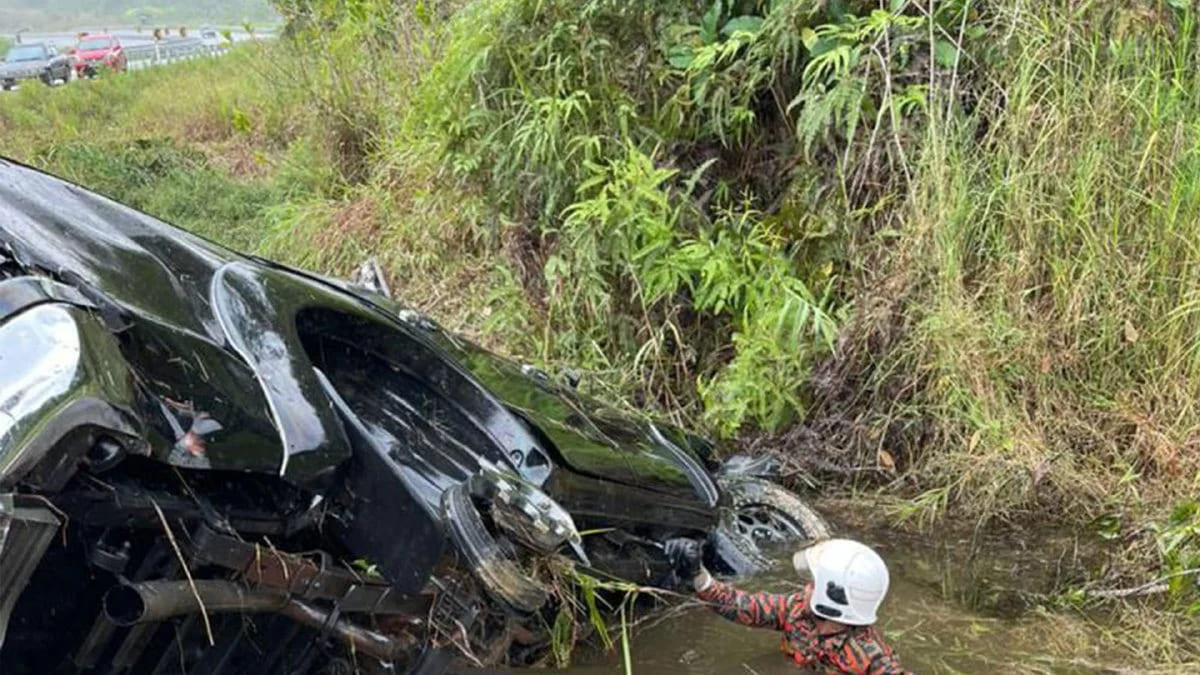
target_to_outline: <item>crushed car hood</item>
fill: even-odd
[[[715,503],[717,497],[702,464],[707,447],[701,440],[670,428],[617,415],[559,385],[432,326],[432,322],[403,319],[412,312],[383,296],[232,251],[89,191],[17,163],[0,159],[0,265],[8,258],[27,274],[47,275],[76,288],[98,307],[136,376],[141,407],[153,454],[178,466],[276,473],[301,483],[320,479],[353,453],[345,411],[354,407],[327,390],[336,375],[319,371],[300,328],[354,335],[343,342],[372,342],[406,373],[464,410],[483,446],[470,451],[512,468],[539,484],[547,480],[549,455],[580,473]],[[456,456],[445,464],[462,467],[463,459]],[[425,454],[447,452],[432,444]]]

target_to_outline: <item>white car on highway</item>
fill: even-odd
[[[201,28],[200,35],[203,45],[206,49],[215,51],[222,48],[227,45],[228,40],[215,29],[210,27]]]

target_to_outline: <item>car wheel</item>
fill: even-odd
[[[742,476],[732,476],[719,479],[719,484],[729,499],[729,506],[723,511],[720,523],[710,538],[715,564],[736,575],[749,574],[770,567],[770,561],[763,552],[764,547],[794,546],[802,542],[830,537],[830,527],[822,517],[792,492],[768,480]]]
[[[445,491],[442,498],[442,509],[451,534],[451,539],[472,573],[488,594],[521,612],[533,613],[547,602],[548,594],[544,587],[526,574],[519,566],[512,552],[501,545],[488,530],[465,484],[458,484]]]

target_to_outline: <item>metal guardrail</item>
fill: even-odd
[[[148,44],[128,46],[123,49],[127,60],[130,64],[138,63],[141,67],[164,64],[206,56],[218,55],[228,51],[228,45],[216,46],[206,45],[201,38],[179,38],[175,39],[160,41]]]

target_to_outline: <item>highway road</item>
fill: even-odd
[[[156,49],[152,30],[139,31],[131,27],[115,27],[84,28],[74,32],[22,32],[20,40],[24,43],[47,42],[61,49],[74,45],[80,32],[113,34],[119,38],[127,56],[127,69],[135,70],[165,65],[182,60],[221,55],[226,49],[204,46],[199,37],[199,27],[189,29],[187,38],[180,37],[174,28],[171,35],[160,41]],[[275,39],[272,32],[256,32],[251,34],[241,29],[230,32],[230,37],[235,43],[256,39]],[[9,39],[15,42],[15,35],[4,35]]]
[[[133,27],[115,27],[95,26],[82,28],[74,32],[23,32],[20,39],[24,42],[49,42],[59,47],[65,47],[75,44],[79,32],[100,33],[106,32],[116,35],[125,46],[135,46],[153,43],[152,29],[145,29],[139,32]],[[240,28],[231,32],[231,36],[235,42],[251,39],[252,36]],[[194,37],[198,36],[199,27],[189,27],[189,36]],[[15,42],[16,36],[12,33],[2,34],[7,40]],[[262,37],[270,36],[269,32],[256,32],[255,36]],[[171,37],[177,37],[177,28],[171,28]]]

